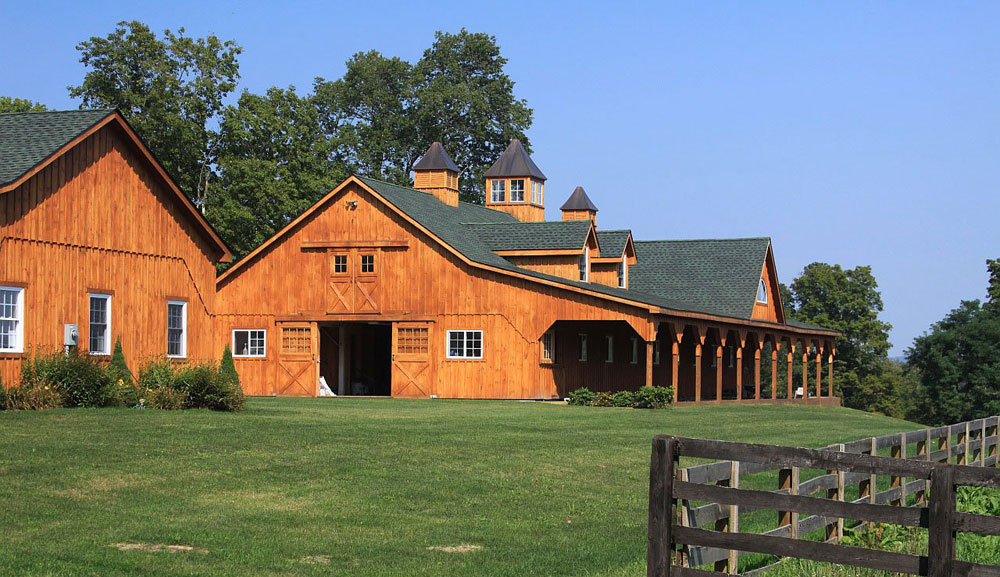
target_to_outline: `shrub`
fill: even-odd
[[[106,392],[104,406],[115,407],[133,407],[138,404],[139,394],[136,386],[120,378],[115,381],[109,383]]]
[[[594,399],[591,404],[596,407],[610,407],[614,406],[612,399],[613,397],[611,393],[604,392],[600,392],[595,395]]]
[[[40,410],[63,407],[63,400],[62,396],[57,388],[43,383],[36,379],[29,382],[22,382],[20,386],[12,388],[6,395],[5,408],[12,410]]]
[[[611,394],[611,402],[613,407],[632,407],[634,404],[634,393],[629,391],[619,391]]]
[[[2,382],[2,378],[0,378],[0,410],[6,409],[7,403],[7,392]]]
[[[142,401],[144,405],[153,408],[167,410],[178,410],[183,409],[187,401],[187,395],[182,391],[168,387],[153,389],[148,389],[143,391]]]
[[[187,395],[186,406],[190,408],[205,408],[222,411],[241,411],[243,407],[243,396],[241,391],[237,393],[232,384],[220,376],[218,368],[214,365],[206,363],[187,366],[177,373],[174,380],[174,387]]]
[[[580,388],[569,393],[569,397],[568,404],[575,406],[590,406],[593,402],[595,398],[595,394],[587,388]]]
[[[88,354],[72,351],[68,354],[54,354],[36,357],[33,362],[34,382],[57,389],[62,396],[66,407],[96,407],[105,406],[109,401],[111,381],[107,371],[99,362]]]
[[[236,369],[231,350],[227,343],[224,349],[222,360],[219,369],[219,377],[231,388],[232,392],[233,400],[242,408],[245,402],[245,399],[238,373]]]
[[[672,401],[673,397],[673,389],[670,387],[643,387],[634,393],[633,398],[635,408],[644,409],[651,409],[668,407]]]
[[[110,363],[107,370],[111,381],[116,384],[120,381],[133,386],[134,382],[133,376],[127,365],[124,355],[120,338],[117,338]]]
[[[154,390],[173,387],[175,375],[173,367],[168,359],[164,358],[160,358],[148,362],[140,368],[139,377],[139,385],[142,390]]]

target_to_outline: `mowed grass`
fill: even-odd
[[[234,575],[622,576],[644,574],[650,441],[658,433],[740,441],[813,446],[917,428],[915,424],[845,409],[774,406],[685,407],[661,411],[570,407],[537,403],[375,399],[252,399],[245,414],[111,409],[0,413],[0,575],[56,576],[69,575]],[[119,542],[200,547],[208,552],[120,551]],[[464,545],[481,548],[461,553],[427,549]]]

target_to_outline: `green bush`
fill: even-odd
[[[241,391],[237,392],[232,383],[221,376],[218,369],[214,364],[204,363],[189,366],[182,369],[177,373],[174,379],[174,388],[185,393],[187,398],[186,403],[187,408],[205,408],[222,411],[242,411],[244,399]]]
[[[165,358],[160,358],[148,362],[140,368],[139,377],[139,385],[142,390],[154,390],[173,387],[175,378],[174,369],[170,361]]]
[[[595,395],[594,399],[591,404],[595,407],[613,407],[612,394],[605,392],[600,392]]]
[[[634,393],[630,391],[619,391],[611,394],[611,402],[613,407],[632,407],[634,404]]]
[[[245,403],[245,399],[238,373],[236,369],[231,350],[228,344],[224,348],[222,360],[219,369],[219,376],[231,389],[234,403],[238,404],[241,410]]]
[[[111,380],[105,367],[89,354],[72,351],[68,354],[52,354],[35,357],[32,362],[33,366],[34,380],[39,384],[57,389],[63,398],[64,405],[68,407],[98,407],[105,406],[113,400],[108,397],[111,393]]]
[[[568,400],[568,405],[579,406],[591,406],[591,405],[595,399],[595,394],[587,388],[580,388],[569,393]]]
[[[110,363],[107,370],[112,382],[116,384],[120,381],[129,385],[134,385],[134,380],[132,374],[127,365],[124,355],[120,338],[116,341]]]
[[[120,378],[109,383],[105,395],[105,402],[103,406],[114,407],[134,407],[138,404],[139,394],[136,386]]]
[[[670,387],[643,387],[634,393],[633,397],[634,407],[641,409],[651,409],[668,407],[672,401],[673,397],[673,389]]]
[[[6,409],[7,403],[7,391],[3,385],[1,378],[0,381],[0,410]]]
[[[20,386],[11,388],[6,395],[5,408],[12,410],[42,410],[63,407],[63,400],[62,396],[57,388],[35,379],[29,382],[22,382]]]
[[[182,391],[168,387],[161,388],[144,390],[142,394],[141,405],[152,408],[167,410],[179,410],[184,408],[187,402],[187,395]]]

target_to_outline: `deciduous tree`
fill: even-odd
[[[4,96],[0,96],[0,114],[5,113],[32,112],[46,111],[47,107],[43,104],[20,98]]]

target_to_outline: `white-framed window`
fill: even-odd
[[[579,334],[579,350],[578,361],[584,362],[588,360],[588,335],[583,333]]]
[[[525,181],[521,179],[510,180],[510,198],[511,202],[524,202],[525,186]]]
[[[543,362],[555,363],[556,359],[556,350],[555,346],[556,342],[556,337],[554,331],[550,331],[543,334],[541,341],[542,347],[541,357]]]
[[[448,358],[471,359],[479,359],[483,358],[483,330],[449,330],[447,333],[447,344]]]
[[[111,305],[111,295],[93,293],[89,295],[89,353],[96,355],[107,355],[111,354],[110,345],[110,334],[112,310]]]
[[[167,306],[167,353],[168,357],[172,357],[181,358],[186,357],[186,346],[187,302],[183,301],[168,301]]]
[[[506,202],[506,181],[502,180],[493,180],[491,187],[491,199],[493,203]]]
[[[589,282],[589,250],[585,248],[583,253],[580,258],[579,263],[579,280],[583,282]]]
[[[15,353],[20,353],[24,351],[23,335],[24,313],[24,288],[0,286],[0,352]]]
[[[621,261],[618,266],[618,284],[619,288],[626,288],[627,284],[627,258],[624,254]]]
[[[266,355],[266,330],[256,329],[238,329],[232,331],[232,348],[233,356],[239,358],[264,358]]]
[[[537,185],[538,185],[537,181],[531,180],[531,203],[538,203],[537,196]]]
[[[638,364],[639,355],[638,352],[638,338],[632,336],[631,341],[631,351],[630,364]]]
[[[768,295],[767,286],[765,280],[760,278],[756,299],[758,303],[764,304],[768,304]]]
[[[605,335],[606,347],[606,358],[605,362],[610,363],[614,363],[614,337],[611,335]]]

